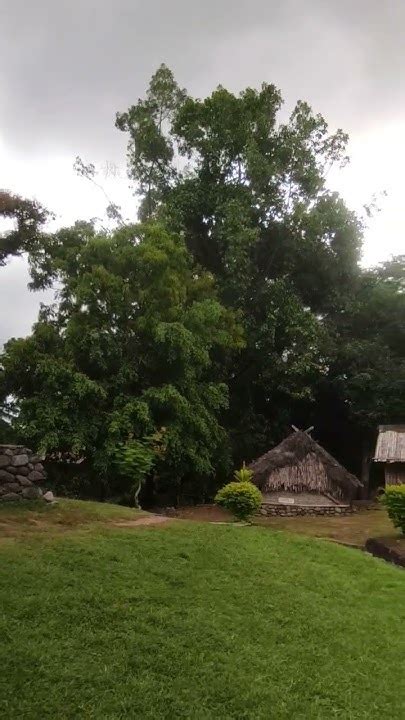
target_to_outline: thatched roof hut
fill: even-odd
[[[347,504],[353,500],[362,484],[355,476],[350,473],[341,465],[306,432],[300,431],[295,431],[277,446],[250,464],[250,468],[253,472],[253,481],[261,489],[265,501],[273,503],[290,501],[307,505]]]
[[[385,463],[385,485],[405,483],[405,425],[380,425],[379,430],[374,458],[374,462]]]

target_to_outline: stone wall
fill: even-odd
[[[32,500],[42,498],[42,491],[38,484],[45,480],[46,476],[40,457],[34,455],[32,451],[23,446],[9,445],[0,445],[0,502],[9,501],[17,501],[25,499]]]
[[[336,505],[322,506],[318,505],[310,506],[287,505],[277,504],[263,503],[260,508],[258,514],[266,516],[280,516],[284,517],[297,516],[325,516],[348,515],[355,512],[355,508],[348,505]]]
[[[284,489],[276,492],[263,492],[263,503],[273,505],[285,505],[289,504],[293,505],[298,504],[300,507],[305,506],[324,506],[331,507],[331,498],[322,493],[312,492],[306,492],[300,491],[298,495],[297,492],[285,491]]]

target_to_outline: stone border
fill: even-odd
[[[39,455],[34,455],[31,450],[21,445],[0,445],[0,502],[15,502],[23,500],[35,500],[41,498],[43,494],[41,488],[37,485],[47,477]]]
[[[258,514],[263,516],[278,517],[315,516],[339,516],[350,515],[356,512],[356,508],[349,505],[316,505],[312,506],[296,505],[285,505],[273,503],[263,503],[259,509]]]

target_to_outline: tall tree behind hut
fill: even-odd
[[[373,457],[378,425],[404,423],[405,416],[405,256],[399,256],[361,274],[351,301],[344,311],[333,317],[334,350],[328,374],[319,384],[316,423],[327,436],[338,436],[340,444],[347,447],[347,462],[356,473],[361,473],[366,492],[371,468],[375,476],[371,478],[373,484],[379,484],[379,478],[370,464]]]
[[[176,498],[179,478],[187,478],[193,497],[201,498],[200,489],[218,480],[217,471],[227,465],[230,439],[234,466],[253,459],[283,438],[290,424],[317,426],[319,440],[351,471],[360,472],[361,447],[370,455],[370,440],[378,424],[404,421],[404,262],[400,257],[372,271],[359,268],[363,224],[325,184],[330,166],[346,163],[346,135],[341,131],[330,133],[325,119],[300,101],[286,123],[278,121],[281,94],[272,84],[234,94],[220,87],[202,101],[192,98],[178,86],[171,72],[163,66],[155,74],[145,98],[117,117],[117,126],[129,134],[128,167],[142,197],[143,233],[169,238],[165,251],[140,240],[138,230],[124,226],[117,232],[98,232],[86,222],[54,233],[40,233],[42,215],[29,228],[36,231],[8,237],[17,242],[0,257],[3,262],[10,252],[29,252],[33,287],[48,287],[62,278],[65,285],[53,308],[43,308],[31,338],[8,345],[0,363],[0,397],[10,396],[21,414],[14,424],[42,445],[82,447],[99,464],[111,429],[104,426],[119,384],[138,411],[145,394],[152,403],[151,388],[160,388],[168,370],[177,392],[165,394],[162,407],[154,396],[152,413],[163,413],[160,424],[181,423],[171,456],[177,472],[167,462],[161,473]],[[143,307],[148,309],[148,328],[139,323],[117,339],[117,321],[125,326]],[[128,433],[141,436],[140,424],[117,409]],[[128,257],[146,252],[141,266],[120,260],[120,243]],[[178,247],[187,259],[187,281],[179,280]],[[32,368],[49,381],[49,393],[38,391]],[[184,330],[161,328],[161,320],[168,312]],[[170,270],[156,293],[157,270],[164,263]],[[12,202],[6,198],[5,213],[26,207]],[[61,402],[56,377],[62,377],[66,403]],[[148,342],[129,342],[148,330]],[[106,412],[94,412],[96,395]],[[209,351],[197,357],[200,344],[208,343]],[[42,398],[47,397],[48,414],[42,415]],[[51,358],[62,373],[53,375]],[[76,402],[75,392],[82,393],[82,402]],[[74,335],[67,339],[65,324]],[[89,404],[86,393],[96,393]],[[201,306],[197,299],[213,301]]]
[[[194,99],[179,89],[172,74],[163,65],[153,77],[146,98],[117,116],[117,127],[129,133],[128,159],[130,176],[137,180],[153,216],[158,216],[176,230],[182,232],[196,263],[215,275],[223,302],[242,314],[247,342],[246,350],[233,361],[228,376],[232,402],[226,421],[234,442],[235,462],[250,458],[279,437],[302,407],[309,415],[318,381],[328,373],[330,349],[329,322],[349,304],[359,277],[358,263],[363,225],[338,196],[327,188],[326,177],[331,167],[345,165],[347,136],[341,130],[331,133],[323,116],[314,113],[306,102],[298,102],[286,124],[277,120],[283,97],[274,85],[264,83],[259,91],[248,87],[237,96],[220,86],[204,100]]]

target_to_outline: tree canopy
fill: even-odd
[[[405,420],[405,276],[403,255],[367,271],[359,265],[364,224],[327,185],[330,167],[347,163],[345,132],[330,132],[326,120],[300,100],[287,121],[279,121],[282,96],[274,84],[233,94],[221,86],[205,99],[195,99],[178,85],[171,71],[162,65],[153,76],[145,97],[116,116],[116,126],[128,135],[128,170],[140,199],[140,225],[124,226],[121,216],[116,231],[99,231],[85,222],[53,233],[40,232],[41,210],[34,223],[35,236],[11,236],[11,252],[29,251],[32,288],[58,287],[55,304],[43,308],[30,338],[8,342],[1,361],[0,393],[11,405],[15,428],[26,441],[47,451],[86,457],[111,486],[114,449],[124,442],[141,442],[164,428],[165,450],[153,463],[154,482],[169,488],[174,495],[189,482],[196,497],[209,478],[222,477],[243,460],[249,461],[282,438],[291,422],[316,425],[318,439],[326,439],[334,453],[355,472],[359,470],[363,440],[370,445],[377,423]]]
[[[15,426],[28,443],[48,454],[59,452],[90,460],[107,482],[117,446],[132,437],[144,438],[164,427],[166,449],[162,476],[170,475],[174,484],[193,473],[195,477],[212,476],[215,468],[229,460],[229,445],[219,418],[229,402],[226,381],[227,355],[243,345],[242,331],[233,312],[225,308],[217,298],[212,277],[204,271],[196,273],[182,239],[156,224],[125,227],[109,235],[97,233],[91,225],[79,223],[44,239],[42,250],[33,260],[33,276],[38,287],[57,280],[59,303],[43,308],[30,338],[9,341],[3,356],[2,393],[13,397],[12,410],[16,417]]]
[[[21,255],[22,253],[31,251],[39,240],[39,232],[50,215],[37,201],[25,199],[6,190],[0,190],[0,219],[12,221],[14,226],[10,229],[0,234],[0,266],[4,265],[9,257]]]
[[[330,133],[325,119],[300,100],[286,123],[278,120],[283,97],[275,86],[264,83],[259,91],[249,88],[236,95],[220,86],[205,100],[194,99],[181,91],[171,73],[162,65],[153,78],[146,98],[116,118],[118,127],[129,133],[128,159],[129,171],[142,195],[142,212],[148,210],[150,218],[159,217],[172,229],[182,232],[195,262],[214,274],[223,303],[241,312],[247,343],[236,360],[229,382],[231,390],[230,429],[238,459],[250,458],[276,440],[302,408],[310,413],[319,382],[329,374],[336,318],[352,304],[361,279],[359,263],[363,225],[337,194],[330,191],[325,181],[333,164],[345,165],[347,136],[340,130]],[[151,167],[160,169],[158,181],[150,172],[148,184],[142,183]],[[149,143],[147,156],[142,152],[149,137],[161,137],[160,143]],[[147,115],[147,133],[138,119]]]

